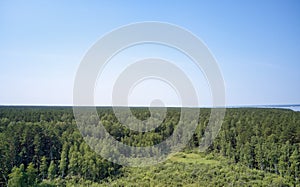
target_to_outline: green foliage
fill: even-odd
[[[290,157],[290,171],[293,181],[293,182],[295,185],[298,184],[299,180],[300,168],[300,157],[299,153],[298,148],[295,148],[291,156]]]
[[[179,186],[183,185],[200,186],[295,186],[300,185],[299,177],[300,171],[300,158],[299,154],[300,142],[300,112],[294,112],[289,110],[273,109],[227,109],[222,128],[218,136],[207,152],[210,157],[197,153],[181,153],[172,157],[168,161],[156,166],[145,168],[123,168],[100,157],[86,144],[77,128],[73,115],[72,108],[64,107],[0,107],[0,186],[96,186],[100,185],[131,186]],[[180,108],[167,108],[167,113],[162,125],[148,132],[139,132],[130,130],[121,124],[110,107],[102,107],[97,110],[102,124],[115,139],[128,145],[140,147],[156,144],[169,137],[177,126],[180,116]],[[196,149],[201,143],[201,138],[209,121],[210,109],[201,109],[198,126],[185,151],[190,152]],[[97,145],[100,137],[105,136],[98,131],[97,116],[92,116],[86,120],[95,125],[81,127],[81,132],[87,135],[89,143]],[[136,118],[143,120],[148,119],[151,114],[147,108],[132,108],[131,110]],[[107,146],[99,146],[102,153],[113,156],[116,151]],[[133,119],[124,113],[122,117],[126,121],[130,123]],[[141,157],[143,153],[137,148],[134,154]],[[141,129],[139,124],[132,124]],[[154,153],[162,150],[153,149]],[[155,124],[155,120],[148,123]]]
[[[242,165],[238,165],[234,164],[223,157],[192,153],[179,153],[165,162],[158,165],[144,168],[124,168],[123,171],[126,175],[117,179],[112,179],[98,185],[101,186],[288,186],[290,185],[287,179],[281,177],[275,174],[266,173],[258,170],[252,170]]]
[[[29,186],[33,186],[35,185],[37,181],[36,182],[37,176],[37,169],[35,168],[34,167],[33,163],[30,163],[27,167],[26,171],[27,179],[27,183],[25,183]]]
[[[44,155],[41,160],[40,171],[41,180],[45,179],[47,177],[48,167],[47,163],[47,159]]]
[[[12,169],[12,173],[9,174],[9,177],[8,186],[13,187],[24,187],[28,186],[26,184],[27,178],[26,174],[24,170],[24,165],[22,164],[21,163],[20,167],[15,167]]]
[[[61,177],[64,178],[66,173],[67,173],[67,164],[68,166],[67,159],[68,154],[67,156],[68,146],[66,142],[63,146],[61,156],[59,167],[59,170],[61,174]]]
[[[48,178],[51,180],[53,180],[56,175],[56,166],[53,160],[50,162],[50,164],[48,170]]]

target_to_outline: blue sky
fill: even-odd
[[[187,29],[199,37],[209,48],[217,60],[224,78],[226,89],[226,104],[231,105],[279,104],[300,103],[300,5],[299,1],[210,1],[87,1],[16,1],[2,0],[0,4],[0,104],[49,105],[72,105],[72,101],[74,78],[80,62],[87,51],[100,37],[112,30],[121,26],[136,22],[149,21],[160,21],[175,24]],[[137,90],[131,97],[131,99],[142,97],[143,92]],[[98,95],[99,104],[109,104],[106,99],[100,99],[106,95]],[[140,90],[144,90],[143,85],[140,85]],[[150,49],[146,47],[144,52]],[[191,77],[195,74],[191,72]]]

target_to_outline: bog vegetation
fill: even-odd
[[[251,108],[227,109],[221,131],[213,143],[205,153],[199,153],[197,149],[209,120],[210,109],[201,109],[198,126],[195,133],[187,146],[183,151],[172,156],[166,161],[157,165],[142,168],[126,167],[110,162],[96,154],[84,141],[76,125],[72,109],[67,107],[0,107],[0,186],[22,187],[29,186],[174,186],[299,186],[300,166],[300,112],[278,109],[255,109]],[[168,108],[166,117],[162,124],[153,131],[142,133],[128,129],[120,124],[114,114],[112,108],[104,107],[97,109],[100,118],[107,131],[117,139],[129,145],[140,146],[154,145],[169,137],[176,128],[180,115],[180,108]],[[142,120],[151,117],[148,108],[133,108],[132,111],[137,118]]]

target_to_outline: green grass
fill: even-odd
[[[206,156],[204,154],[198,153],[187,153],[181,152],[179,153],[178,153],[169,158],[168,162],[172,162],[176,163],[176,162],[180,163],[193,164],[202,164],[215,165],[219,165],[220,163],[220,161],[210,159]]]

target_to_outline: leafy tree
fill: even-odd
[[[294,183],[296,186],[296,182],[297,183],[299,179],[300,169],[300,156],[298,150],[298,148],[295,148],[290,158],[291,167],[290,165],[291,177],[292,175]]]
[[[67,164],[68,166],[67,160],[68,154],[67,156],[68,149],[67,151],[68,147],[67,143],[66,142],[63,146],[62,153],[61,152],[61,157],[59,167],[59,171],[61,175],[61,176],[63,179],[66,174],[67,170]]]
[[[72,146],[71,147],[69,151],[69,159],[68,170],[71,175],[78,175],[80,172],[80,154],[78,150],[77,144],[76,144]]]
[[[56,175],[56,168],[55,164],[53,160],[51,160],[48,170],[48,178],[52,180],[53,180]]]
[[[36,183],[37,175],[37,169],[35,169],[33,163],[31,163],[27,166],[26,170],[27,180],[27,184],[28,186],[32,186]]]
[[[40,171],[41,178],[42,180],[46,178],[47,178],[48,167],[47,160],[47,159],[44,155],[41,160]]]
[[[26,175],[24,170],[24,166],[22,163],[19,168],[17,167],[15,167],[12,169],[12,173],[9,174],[8,186],[13,187],[24,187],[28,186],[26,184]]]
[[[288,171],[289,165],[289,161],[291,145],[290,144],[288,140],[281,148],[281,154],[279,158],[279,174],[280,172],[281,176],[285,176],[291,174]]]
[[[258,164],[259,169],[261,170],[265,170],[266,166],[266,160],[264,151],[265,145],[262,140],[262,138],[260,138],[259,137],[258,142],[255,146],[255,156],[256,156],[255,158]]]

